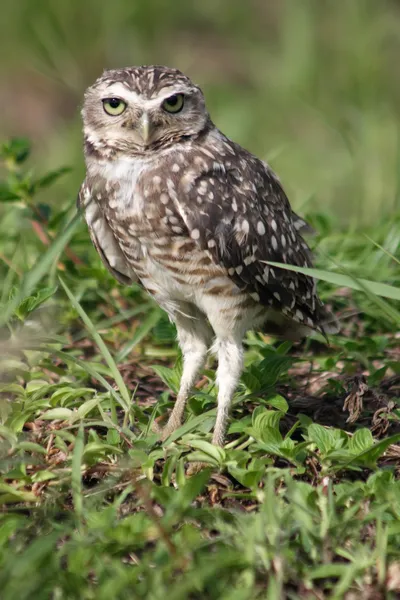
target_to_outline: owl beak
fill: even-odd
[[[149,141],[151,132],[151,123],[149,117],[147,113],[143,113],[143,114],[140,121],[140,134],[143,141],[144,145],[147,145]]]

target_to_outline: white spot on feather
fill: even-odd
[[[264,235],[266,230],[265,229],[264,223],[262,221],[258,221],[257,226],[257,231],[259,235]]]
[[[242,228],[243,233],[248,234],[249,232],[249,224],[247,220],[243,220],[241,228]]]
[[[169,203],[170,197],[165,193],[164,192],[160,194],[160,199],[161,203],[165,205]]]

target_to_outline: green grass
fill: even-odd
[[[333,306],[342,323],[342,332],[326,344],[318,335],[295,347],[251,332],[247,337],[246,366],[234,402],[227,444],[221,450],[210,443],[216,396],[214,371],[211,363],[189,401],[184,425],[161,445],[151,429],[151,420],[165,416],[172,406],[181,371],[173,326],[139,287],[121,288],[100,264],[85,228],[68,201],[52,213],[40,200],[42,185],[54,186],[56,179],[69,176],[62,169],[39,179],[25,168],[30,146],[22,139],[3,144],[4,179],[0,187],[4,216],[1,247],[0,412],[0,587],[4,600],[63,598],[209,598],[334,598],[397,597],[400,562],[400,484],[397,465],[400,452],[400,414],[398,392],[400,380],[398,291],[400,275],[398,267],[400,214],[363,231],[339,232],[328,218],[316,215],[311,220],[323,233],[312,241],[317,256],[320,295]],[[202,461],[210,466],[191,478],[186,473],[188,463]]]
[[[22,1],[8,4],[0,28],[0,72],[6,82],[0,126],[11,139],[0,146],[0,594],[3,600],[176,599],[189,600],[396,599],[400,593],[400,352],[400,252],[399,153],[400,83],[396,73],[400,44],[396,1],[332,2],[285,0],[279,3],[231,0],[207,1],[194,5],[178,0],[167,7],[159,0],[99,2]],[[270,162],[280,176],[293,204],[319,233],[310,240],[315,257],[319,293],[339,317],[342,331],[327,342],[317,334],[300,344],[288,344],[250,331],[246,340],[245,369],[234,400],[227,442],[222,450],[209,443],[216,410],[215,365],[210,361],[189,401],[183,426],[161,445],[150,424],[163,420],[172,408],[182,369],[175,331],[164,314],[138,286],[121,287],[102,266],[74,203],[83,172],[78,109],[84,89],[106,67],[134,63],[168,63],[184,69],[204,88],[213,119],[228,134]],[[210,466],[192,478],[187,476],[187,466],[197,460]],[[33,149],[22,136],[32,135]]]

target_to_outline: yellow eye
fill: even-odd
[[[183,107],[184,103],[184,95],[182,94],[174,94],[165,100],[162,104],[162,108],[166,111],[170,113],[177,113],[181,111]]]
[[[112,116],[117,116],[122,114],[125,110],[127,105],[124,101],[118,98],[108,98],[103,100],[103,107],[106,113]]]

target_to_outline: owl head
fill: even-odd
[[[178,70],[160,66],[144,66],[105,71],[101,77],[86,91],[82,113],[84,122],[84,132],[86,140],[97,150],[120,151],[136,155],[141,155],[194,136],[204,129],[209,119],[202,92],[190,79]]]

